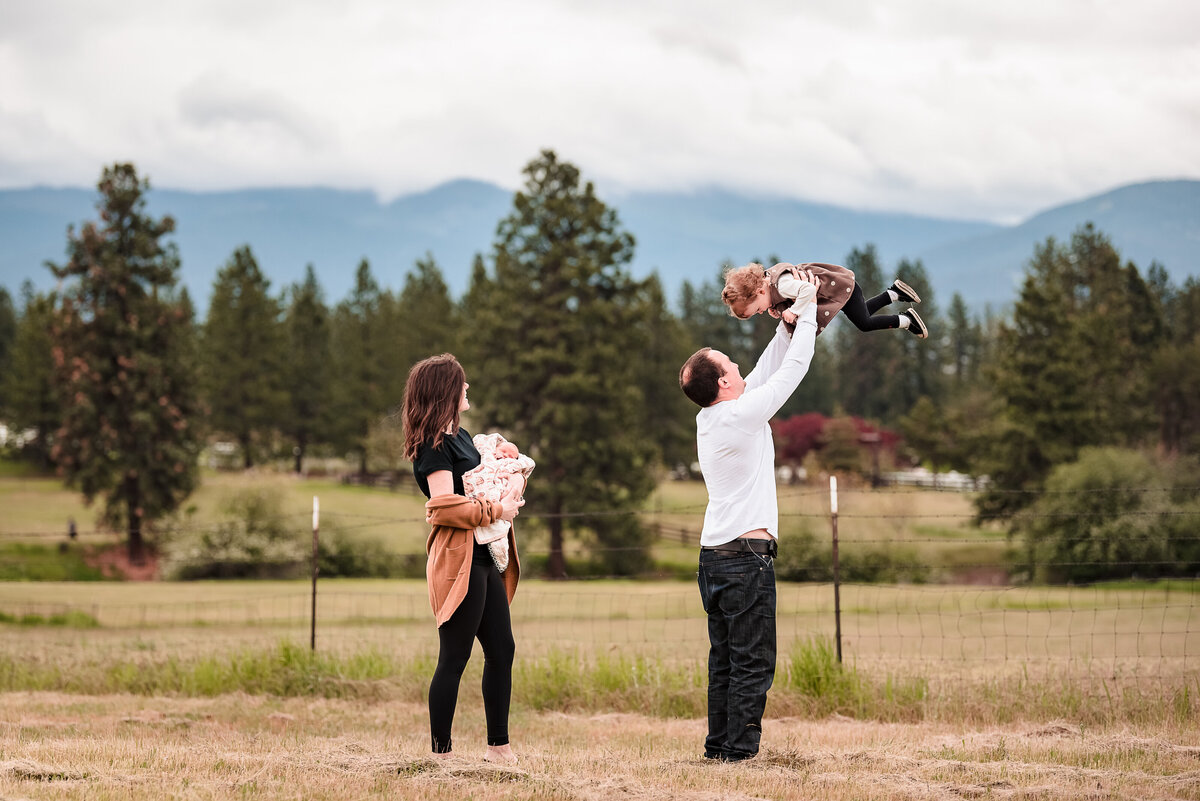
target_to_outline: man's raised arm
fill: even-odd
[[[747,431],[752,431],[768,421],[782,406],[794,391],[806,374],[811,362],[815,348],[817,304],[811,302],[796,321],[796,329],[782,356],[778,368],[763,380],[759,386],[751,388],[748,378],[746,392],[733,402],[735,407],[735,424]],[[764,360],[760,358],[760,364],[755,369],[756,373]],[[770,347],[777,343],[773,340]],[[781,338],[777,333],[776,340]]]

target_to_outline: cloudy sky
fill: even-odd
[[[121,0],[0,0],[0,188],[50,185],[92,186],[104,164],[129,159],[160,188],[203,189],[309,184],[374,190],[384,200],[462,176],[517,188],[522,167],[546,146],[577,165],[611,198],[632,190],[680,190],[716,186],[856,207],[1011,222],[1047,207],[1128,183],[1157,178],[1200,178],[1200,4],[1192,0],[1020,0],[986,4],[961,0],[761,0],[677,2],[642,0],[347,0]]]

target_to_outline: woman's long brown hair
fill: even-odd
[[[449,427],[457,433],[460,422],[460,406],[465,380],[465,371],[453,355],[447,353],[424,359],[413,366],[409,373],[404,392],[402,417],[405,437],[404,456],[409,462],[414,461],[421,446],[429,441],[435,449],[440,446]]]

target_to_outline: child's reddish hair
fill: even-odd
[[[728,269],[724,275],[725,283],[721,296],[731,315],[740,319],[745,319],[740,311],[764,285],[767,281],[763,265],[756,263],[751,263],[740,267]]]

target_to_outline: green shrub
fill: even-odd
[[[889,548],[867,547],[851,543],[841,543],[839,550],[839,572],[841,581],[857,583],[923,583],[929,580],[929,567],[920,563],[915,549],[910,546],[893,546]],[[781,541],[775,568],[778,579],[790,581],[829,582],[833,581],[832,546],[818,545],[815,537],[809,531],[802,531]]]
[[[377,540],[351,536],[334,529],[327,533],[322,531],[318,548],[318,562],[321,577],[372,578],[424,578],[426,562],[424,555],[398,554],[389,551]]]
[[[222,507],[227,519],[212,526],[194,526],[188,517],[168,522],[160,536],[163,574],[167,578],[183,580],[208,579],[251,579],[299,578],[311,574],[312,536],[306,515],[285,515],[282,494],[277,488],[259,487],[239,491]],[[391,553],[377,540],[345,534],[334,525],[327,524],[322,528],[318,548],[318,563],[322,577],[370,578],[424,577],[425,558]]]
[[[285,518],[281,492],[273,487],[257,487],[238,491],[222,508],[228,519],[211,526],[195,527],[188,518],[170,522],[160,536],[163,575],[177,579],[250,578],[290,578],[305,575],[305,560],[312,547],[304,548],[303,525],[297,517]]]
[[[1033,578],[1053,583],[1197,575],[1200,570],[1200,548],[1195,540],[1195,522],[1200,514],[1200,502],[1186,486],[1195,487],[1195,467],[1189,459],[1166,463],[1141,452],[1116,448],[1085,448],[1076,461],[1056,467],[1047,479],[1044,496],[1016,519],[1017,529],[1023,533]]]
[[[0,543],[0,581],[101,581],[109,578],[99,569],[87,564],[82,546],[71,544],[57,546],[17,543]]]

